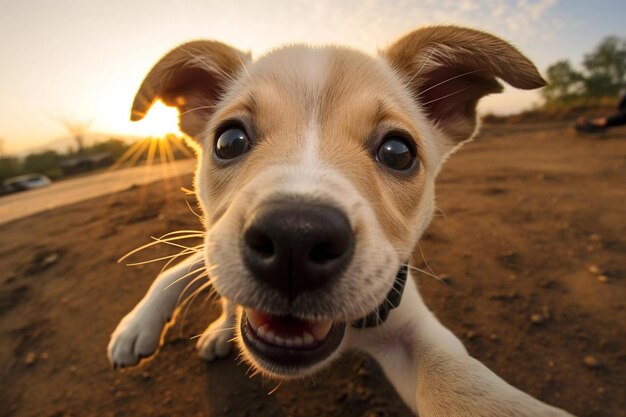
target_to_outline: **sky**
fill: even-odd
[[[402,35],[420,26],[432,24],[458,24],[486,30],[507,39],[523,51],[544,73],[547,66],[560,59],[570,59],[575,65],[607,35],[626,36],[626,2],[622,0],[589,1],[575,0],[342,0],[241,1],[187,0],[107,0],[0,0],[0,138],[4,143],[5,152],[20,152],[40,146],[67,135],[59,120],[90,121],[90,131],[120,136],[157,135],[175,129],[175,111],[159,107],[140,123],[129,122],[129,111],[136,89],[151,66],[168,50],[185,41],[202,38],[219,40],[258,56],[282,44],[300,42],[315,44],[342,44],[374,54]],[[506,114],[526,109],[541,100],[538,93],[508,89],[502,94],[488,97],[481,102],[481,111]]]

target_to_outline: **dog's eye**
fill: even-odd
[[[247,135],[243,129],[235,127],[226,130],[221,133],[218,138],[215,145],[215,152],[218,157],[222,159],[233,159],[247,152],[250,148],[250,142]]]
[[[389,168],[400,171],[407,170],[412,167],[416,158],[412,150],[403,138],[396,136],[389,136],[384,141],[378,150],[377,155],[378,161]]]

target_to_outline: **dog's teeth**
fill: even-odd
[[[313,336],[315,340],[320,341],[324,340],[328,334],[332,326],[332,320],[327,320],[325,321],[315,322],[313,326],[312,325],[310,329]]]
[[[248,322],[255,331],[257,331],[261,324],[258,316],[254,311],[248,310],[247,312],[246,310],[246,315]]]
[[[275,343],[276,336],[272,330],[268,328],[264,337],[265,340],[271,343]]]
[[[296,336],[291,334],[287,331],[278,331],[273,328],[271,320],[262,314],[253,310],[246,310],[247,319],[250,327],[258,337],[267,342],[279,346],[290,347],[306,347],[314,345],[317,342],[323,341],[327,336],[333,324],[332,320],[316,321],[303,321],[302,324],[308,326],[308,331]]]
[[[268,330],[268,326],[267,324],[262,326],[257,329],[256,330],[257,334],[262,337],[266,337],[266,335]]]

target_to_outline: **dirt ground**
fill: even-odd
[[[423,274],[418,283],[429,307],[465,342],[472,354],[513,385],[549,403],[559,406],[581,416],[626,416],[626,130],[613,131],[601,140],[577,136],[561,124],[487,126],[478,139],[450,159],[438,182],[438,207],[442,210],[421,242],[427,262],[448,284]],[[192,197],[182,193],[177,182],[170,180],[59,208],[0,226],[0,415],[50,417],[85,416],[410,416],[373,361],[356,354],[342,359],[338,365],[311,381],[280,384],[251,375],[234,353],[224,360],[207,364],[195,357],[193,336],[198,334],[218,312],[213,302],[196,301],[185,318],[172,329],[159,356],[143,366],[121,372],[110,369],[105,352],[109,336],[119,320],[140,299],[162,264],[152,264],[131,268],[115,262],[123,253],[172,230],[200,228],[198,220],[185,203],[195,204]],[[140,254],[135,260],[148,259],[172,252],[172,248],[162,247]],[[182,185],[190,187],[191,177],[183,177]]]

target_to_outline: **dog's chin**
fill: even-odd
[[[327,364],[338,350],[344,338],[346,324],[341,322],[335,322],[329,319],[317,320],[304,320],[291,316],[277,316],[264,313],[248,308],[244,308],[239,324],[240,337],[245,351],[252,363],[266,373],[279,378],[296,378],[306,376]]]

